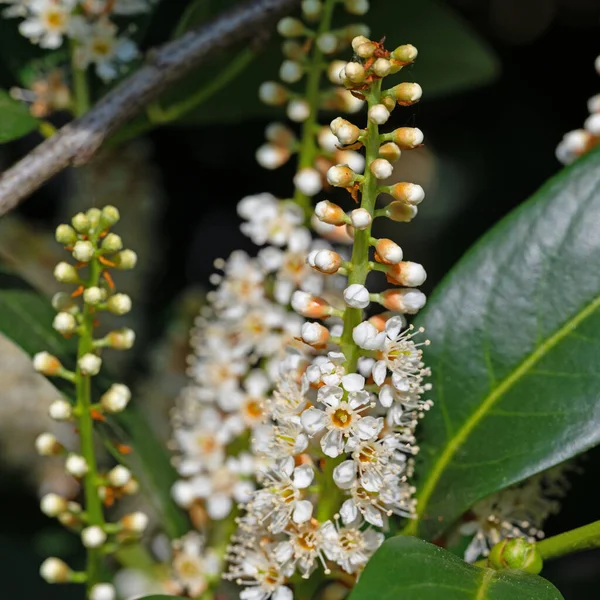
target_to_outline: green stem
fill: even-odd
[[[307,76],[305,94],[305,98],[309,105],[310,109],[309,115],[302,127],[301,141],[298,156],[298,170],[307,167],[313,167],[317,148],[315,136],[320,97],[320,82],[323,72],[326,67],[322,51],[318,47],[315,42],[311,58],[307,66]],[[326,0],[324,4],[321,18],[316,38],[330,30],[332,18],[336,0]],[[296,188],[293,200],[306,211],[307,216],[311,215],[312,208],[311,199]]]
[[[369,166],[374,160],[378,158],[380,145],[379,129],[377,124],[369,121],[364,142],[366,150],[366,165],[364,179],[361,184],[361,207],[367,210],[370,214],[374,215],[377,196],[377,179],[371,172]],[[355,231],[353,251],[351,259],[352,269],[349,274],[348,285],[355,284],[365,285],[369,269],[369,248],[371,236],[371,225],[367,229]],[[353,329],[363,320],[363,309],[346,307],[344,314],[344,324],[341,342],[341,349],[346,358],[346,372],[355,372],[360,348],[354,343],[352,336]],[[368,108],[380,102],[381,90],[381,80],[377,80],[367,95]]]
[[[73,107],[73,111],[76,117],[79,117],[88,112],[90,107],[90,98],[88,81],[87,76],[87,69],[82,69],[77,66],[75,58],[76,54],[76,44],[74,41],[71,47],[71,64],[72,68],[73,94],[74,100]]]
[[[95,525],[103,527],[104,523],[104,518],[102,502],[99,496],[97,487],[98,473],[95,452],[93,422],[91,411],[91,384],[90,377],[82,374],[78,364],[75,375],[76,397],[76,410],[80,440],[80,451],[87,464],[88,471],[83,480],[86,512],[88,517],[88,526]],[[93,350],[93,342],[94,314],[91,305],[84,304],[83,317],[78,347],[78,363],[80,358]],[[87,583],[88,591],[99,580],[100,558],[100,549],[88,549],[87,562]],[[86,287],[97,286],[102,266],[95,257],[89,263],[89,278],[86,283]]]

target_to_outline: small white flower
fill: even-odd
[[[30,0],[28,4],[29,17],[19,25],[19,31],[26,37],[30,38],[32,42],[39,44],[42,48],[53,49],[60,47],[70,25],[71,15],[77,0]]]
[[[364,321],[353,329],[353,339],[356,344],[362,348],[368,350],[377,350],[381,348],[386,338],[386,332],[381,332],[373,325],[369,321]]]

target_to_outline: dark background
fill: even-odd
[[[450,3],[493,48],[501,64],[501,76],[491,85],[449,97],[424,100],[411,113],[410,120],[424,131],[430,153],[424,161],[433,189],[402,243],[406,255],[426,266],[429,276],[425,291],[430,291],[474,241],[560,169],[553,150],[565,132],[580,127],[587,115],[586,99],[600,90],[600,79],[592,65],[600,50],[600,1],[505,0],[457,0]],[[265,120],[232,125],[164,128],[151,133],[155,166],[163,181],[168,203],[161,224],[160,254],[168,266],[153,278],[148,293],[150,304],[149,337],[160,337],[172,301],[186,285],[207,283],[214,258],[226,255],[235,248],[250,246],[237,230],[236,204],[243,195],[267,190],[284,195],[289,194],[292,164],[270,174],[255,165],[253,150],[262,143]],[[78,598],[80,591],[47,586],[38,580],[37,567],[49,549],[63,544],[64,554],[74,561],[77,543],[40,514],[34,493],[23,482],[23,476],[7,468],[0,475],[0,598]],[[552,518],[545,529],[548,536],[599,519],[597,493],[598,452],[592,452],[582,463],[583,473],[572,477],[572,492],[559,515]],[[556,584],[567,600],[600,599],[600,553],[591,552],[551,562],[543,574]],[[64,175],[26,202],[19,211],[29,219],[53,226],[55,222]],[[165,0],[160,18],[174,20],[185,1]],[[35,136],[9,146],[9,157],[13,160],[37,142]],[[390,24],[401,17],[402,0],[389,0]],[[152,25],[148,40],[160,42],[160,29]],[[138,367],[142,375],[146,365],[141,360]]]

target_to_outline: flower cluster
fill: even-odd
[[[41,501],[41,510],[48,516],[55,517],[65,526],[78,533],[89,553],[88,572],[74,572],[58,558],[49,558],[41,565],[41,575],[50,583],[79,582],[87,584],[90,600],[112,600],[116,594],[111,584],[100,582],[98,561],[101,555],[113,552],[122,544],[137,539],[145,529],[149,518],[140,511],[125,515],[116,523],[106,523],[102,504],[109,506],[119,497],[136,493],[139,486],[126,466],[118,465],[104,473],[99,473],[94,450],[94,420],[104,420],[105,416],[123,411],[130,401],[131,393],[125,385],[116,382],[93,403],[91,379],[101,371],[103,349],[128,350],[135,342],[135,333],[127,328],[111,331],[100,337],[94,335],[99,314],[105,311],[121,316],[131,310],[131,299],[125,294],[117,293],[109,269],[132,269],[138,259],[133,251],[124,248],[121,237],[109,231],[120,219],[116,208],[107,205],[102,210],[93,208],[72,218],[72,225],[62,224],[56,229],[56,238],[71,254],[76,263],[61,262],[55,266],[54,275],[60,283],[76,286],[73,293],[60,292],[53,297],[53,305],[57,312],[53,322],[54,329],[64,337],[79,336],[76,371],[68,370],[56,357],[46,352],[37,353],[33,359],[34,368],[43,375],[62,378],[75,385],[75,403],[62,397],[53,401],[49,408],[49,416],[56,421],[74,423],[79,435],[79,448],[70,451],[51,433],[43,433],[36,440],[37,451],[44,456],[65,456],[65,471],[83,485],[85,506],[53,493],[45,495]]]
[[[573,162],[580,156],[586,153],[596,146],[600,141],[600,94],[596,94],[589,99],[587,105],[590,116],[585,120],[583,128],[574,130],[565,134],[556,149],[556,156],[559,161],[565,165]],[[600,55],[595,59],[595,69],[600,75]]]
[[[131,16],[149,11],[154,0],[0,0],[0,4],[9,4],[2,14],[7,17],[19,17],[23,18],[19,26],[20,33],[42,48],[51,49],[59,48],[65,39],[72,40],[75,46],[74,63],[77,68],[85,69],[92,64],[98,76],[106,82],[116,78],[124,64],[132,61],[139,54],[136,45],[126,34],[120,33],[117,26],[112,20],[112,16]]]

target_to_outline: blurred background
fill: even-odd
[[[395,173],[399,179],[423,184],[428,194],[415,221],[388,234],[401,244],[407,257],[425,265],[429,275],[424,291],[430,292],[474,241],[521,203],[562,167],[554,156],[556,146],[565,132],[580,127],[587,115],[586,100],[600,91],[600,79],[593,66],[600,49],[600,0],[372,0],[372,10],[366,17],[374,39],[386,36],[395,43],[413,43],[421,50],[417,64],[406,76],[424,86],[423,100],[414,107],[395,112],[390,126],[414,125],[425,131],[426,147],[404,155]],[[113,363],[113,370],[126,376],[157,433],[165,440],[169,438],[168,409],[184,380],[187,330],[209,284],[213,260],[241,247],[253,252],[250,242],[239,233],[235,204],[245,195],[265,191],[284,197],[291,193],[292,162],[271,173],[257,166],[253,153],[263,142],[264,127],[281,113],[259,105],[255,93],[262,80],[275,79],[281,58],[277,40],[256,39],[257,57],[243,74],[193,112],[169,126],[153,127],[143,118],[121,135],[122,140],[146,129],[136,140],[113,145],[89,166],[61,174],[0,223],[0,260],[49,296],[56,290],[51,271],[62,252],[52,239],[55,226],[79,210],[108,203],[117,205],[124,217],[118,231],[141,258],[135,279],[122,280],[121,288],[132,295],[141,309],[134,316],[138,342],[129,363]],[[52,426],[45,414],[54,390],[31,372],[27,359],[8,342],[0,338],[0,578],[3,598],[79,598],[77,591],[43,584],[36,573],[40,562],[50,553],[77,562],[78,540],[38,512],[38,494],[57,488],[68,493],[70,484],[57,466],[37,458],[32,446],[36,435]],[[580,461],[581,472],[571,476],[573,489],[560,514],[547,523],[547,536],[599,519],[595,493],[600,453],[593,451]],[[567,600],[600,599],[600,553],[590,552],[549,563],[543,573],[558,586]],[[189,1],[163,0],[139,29],[143,48],[168,40]],[[23,65],[14,65],[12,48],[28,43],[17,35],[15,21],[0,22],[0,87],[23,85]],[[0,169],[19,158],[41,141],[37,133],[0,147]],[[204,68],[168,95],[165,105],[214,76],[232,55]],[[205,2],[192,18],[198,22],[232,2]],[[65,119],[60,113],[51,118],[59,126]],[[29,76],[33,78],[40,68],[36,62]]]

